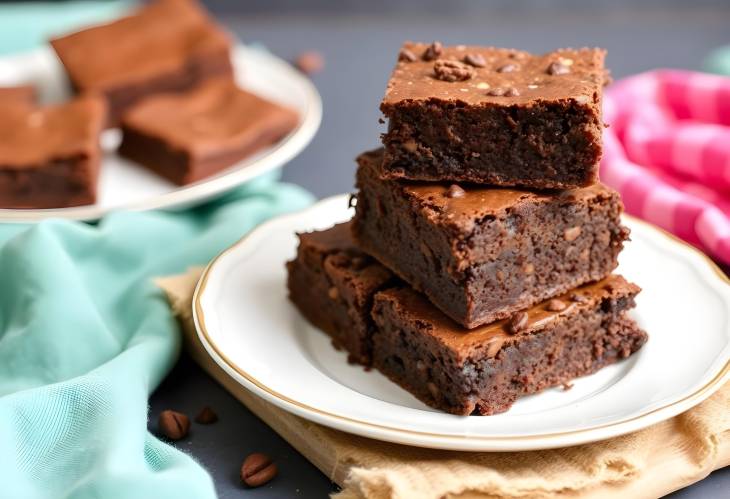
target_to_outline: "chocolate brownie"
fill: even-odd
[[[435,305],[457,322],[469,328],[507,317],[512,313],[584,283],[601,279],[609,274],[617,265],[617,257],[629,232],[619,223],[622,206],[618,193],[600,184],[568,191],[541,192],[463,185],[429,183],[381,179],[378,174],[382,150],[362,154],[358,159],[357,184],[359,190],[353,228],[355,239],[360,247],[429,298]]]
[[[61,105],[39,108],[25,104],[0,105],[2,116],[0,120],[0,208],[56,208],[90,204],[95,203],[96,187],[101,153],[98,140],[105,118],[105,106],[102,99],[91,97],[83,97]]]
[[[336,225],[328,230],[299,234],[299,246],[296,258],[287,263],[289,297],[310,322],[331,336],[335,346],[345,348],[350,354],[350,361],[369,365],[371,356],[371,339],[373,326],[370,314],[374,293],[385,287],[394,278],[390,272],[355,247],[351,237],[350,222]]]
[[[0,107],[9,104],[16,104],[32,106],[36,104],[37,96],[35,87],[31,85],[20,85],[22,86],[4,87],[0,87]]]
[[[512,319],[496,322],[471,331],[465,330],[442,314],[420,295],[409,288],[392,288],[375,294],[373,313],[376,329],[373,339],[373,363],[376,368],[429,406],[458,415],[489,415],[507,411],[517,398],[565,383],[574,378],[590,374],[635,352],[645,343],[647,336],[625,312],[634,306],[634,297],[639,291],[638,287],[615,275],[593,284],[589,284],[516,314]]]
[[[141,99],[154,93],[187,90],[212,76],[233,75],[229,52],[231,43],[229,36],[213,22],[195,0],[157,0],[140,8],[131,15],[111,23],[90,28],[50,41],[65,68],[71,83],[76,91],[101,93],[109,100],[109,125],[116,125],[123,112]]]
[[[161,175],[178,184],[187,184],[214,174],[253,153],[281,139],[297,126],[298,116],[296,112],[271,102],[238,88],[234,82],[228,79],[213,79],[188,92],[152,96],[133,108],[123,117],[121,125],[123,137],[119,153],[146,166]]]
[[[382,112],[389,120],[388,131],[383,136],[385,151],[382,173],[383,177],[438,181],[447,180],[535,188],[572,188],[596,183],[602,148],[601,98],[606,74],[603,64],[605,52],[599,49],[562,49],[542,55],[534,55],[517,50],[469,46],[442,47],[438,42],[431,45],[409,42],[403,46],[381,105]]]

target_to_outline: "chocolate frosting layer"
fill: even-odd
[[[406,42],[401,50],[416,56],[414,61],[401,57],[395,67],[382,102],[384,112],[389,105],[408,100],[426,100],[435,99],[465,103],[469,105],[488,104],[508,105],[571,99],[581,103],[600,102],[601,89],[607,77],[604,68],[605,50],[595,48],[561,49],[541,55],[510,49],[461,45],[443,48],[436,59],[424,60],[429,44]],[[438,61],[456,61],[461,63],[476,56],[483,67],[466,64],[472,77],[461,81],[446,81],[437,77],[434,67]]]
[[[83,97],[58,105],[39,108],[28,105],[14,105],[1,106],[2,114],[0,121],[0,164],[5,168],[21,169],[47,166],[49,162],[85,155],[98,151],[98,138],[105,120],[105,104],[101,99],[94,97]]]

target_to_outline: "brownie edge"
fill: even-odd
[[[330,336],[336,349],[344,348],[349,354],[349,361],[369,366],[371,362],[371,341],[373,325],[370,315],[374,294],[388,285],[394,277],[390,272],[354,246],[351,236],[350,223],[346,222],[326,230],[299,234],[299,246],[296,258],[287,263],[289,297],[308,321]]]
[[[373,364],[381,372],[429,406],[458,415],[490,415],[506,411],[519,398],[594,372],[634,353],[646,342],[647,336],[625,312],[632,307],[639,288],[619,276],[613,275],[600,282],[583,286],[572,292],[537,305],[523,312],[525,318],[501,321],[467,332],[435,309],[421,296],[408,288],[393,288],[376,294],[372,314],[376,327],[373,343]],[[514,322],[523,324],[518,330]]]

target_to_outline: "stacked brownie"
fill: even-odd
[[[539,56],[505,49],[406,43],[401,51],[380,109],[390,121],[382,148],[358,156],[356,213],[353,221],[322,231],[301,235],[297,257],[288,264],[290,297],[309,320],[332,336],[336,344],[350,351],[352,360],[374,367],[432,407],[459,415],[499,413],[508,409],[519,398],[591,373],[637,351],[648,337],[627,315],[640,288],[612,272],[629,231],[621,225],[622,203],[617,193],[598,182],[597,171],[601,153],[601,94],[608,75],[603,66],[604,52],[596,49],[562,50]]]

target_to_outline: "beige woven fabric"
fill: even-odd
[[[191,269],[186,275],[158,279],[182,323],[187,349],[200,365],[330,478],[344,488],[335,499],[376,498],[406,499],[470,498],[615,497],[620,494],[627,498],[658,497],[702,479],[713,470],[730,464],[730,384],[693,409],[672,419],[635,433],[603,442],[563,449],[514,453],[472,453],[429,450],[376,441],[348,434],[315,424],[276,408],[247,391],[226,375],[208,356],[197,338],[191,318],[192,292],[202,269]]]

